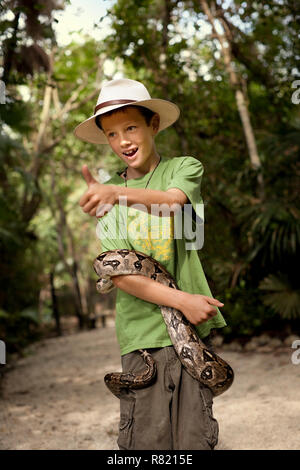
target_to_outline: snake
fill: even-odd
[[[210,389],[213,396],[217,396],[225,392],[232,385],[234,378],[234,371],[227,362],[205,345],[198,335],[194,325],[189,322],[182,312],[172,307],[159,305],[169,336],[179,360],[186,371],[195,379]],[[96,288],[99,293],[106,294],[115,288],[112,277],[122,275],[142,275],[174,289],[179,289],[175,280],[160,262],[148,255],[136,250],[118,249],[103,252],[94,260],[93,265],[95,271],[99,278],[96,282]],[[104,381],[109,390],[118,398],[129,391],[146,387],[152,384],[156,380],[157,369],[155,361],[150,353],[145,349],[139,349],[145,368],[139,375],[131,372],[113,372],[105,375]]]

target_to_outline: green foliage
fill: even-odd
[[[94,280],[91,262],[101,245],[95,236],[95,222],[80,211],[78,201],[86,186],[81,175],[81,166],[86,163],[95,177],[101,169],[111,175],[124,166],[107,146],[98,147],[80,141],[73,136],[74,127],[92,114],[101,81],[112,78],[103,72],[105,60],[109,59],[120,74],[144,82],[153,97],[168,99],[177,103],[181,110],[180,121],[157,136],[157,147],[160,154],[173,158],[179,155],[193,155],[204,164],[204,176],[201,190],[205,204],[205,244],[200,256],[214,296],[225,301],[224,313],[229,326],[224,330],[228,337],[256,334],[265,328],[282,327],[282,322],[299,320],[299,281],[291,266],[299,264],[300,225],[299,190],[299,107],[291,103],[292,81],[298,77],[299,49],[297,19],[294,3],[287,0],[261,3],[236,0],[214,3],[219,20],[223,19],[231,32],[232,60],[246,95],[262,168],[264,196],[258,196],[257,172],[251,166],[239,113],[217,39],[211,37],[211,29],[198,1],[117,0],[107,13],[113,31],[100,43],[88,36],[82,45],[72,41],[67,47],[58,48],[53,35],[51,13],[57,2],[49,3],[49,15],[44,16],[43,27],[36,10],[32,14],[33,26],[37,27],[40,46],[48,57],[52,46],[54,61],[51,78],[41,50],[36,48],[35,65],[28,76],[26,61],[10,68],[7,105],[1,105],[0,164],[0,226],[1,270],[0,337],[8,337],[9,348],[17,350],[38,333],[44,323],[49,322],[52,306],[49,284],[49,273],[54,274],[54,287],[74,303],[70,311],[77,309],[73,267],[78,266],[78,281],[83,299],[88,300],[90,278]],[[6,46],[6,57],[19,57],[26,40],[25,28],[30,24],[30,16],[23,9],[24,21],[19,23],[16,43],[12,43],[14,23],[5,19],[0,10],[0,35]],[[52,101],[42,145],[37,149],[37,134],[41,124],[46,86],[49,82],[56,93],[56,101]],[[71,97],[75,97],[69,110],[58,114]],[[29,99],[24,101],[19,84],[26,88]],[[102,66],[97,71],[98,59]]]
[[[119,0],[110,10],[113,32],[105,41],[111,55],[123,58],[126,75],[144,82],[154,96],[174,100],[182,110],[180,121],[166,133],[158,138],[159,152],[172,156],[182,153],[194,155],[202,161],[205,170],[202,191],[205,203],[206,236],[201,258],[211,285],[215,293],[234,292],[235,301],[233,322],[235,331],[252,332],[256,322],[261,325],[271,310],[264,305],[259,284],[279,270],[280,275],[291,277],[291,266],[299,249],[300,235],[298,194],[299,182],[299,109],[291,103],[291,78],[297,69],[296,63],[298,59],[296,15],[292,2],[275,2],[262,4],[233,1],[224,6],[217,6],[219,16],[225,19],[231,32],[231,47],[236,69],[244,79],[249,101],[249,108],[261,160],[265,199],[257,198],[257,173],[250,167],[241,124],[232,90],[215,41],[203,33],[201,25],[205,19],[199,2],[146,1],[142,2]],[[271,303],[264,298],[268,306],[284,317],[288,315],[279,298],[273,295]],[[292,283],[289,292],[297,300],[297,286]],[[250,292],[256,293],[250,302],[251,309],[246,308]],[[245,288],[237,288],[238,282],[245,283]],[[259,313],[254,315],[259,298]]]
[[[257,289],[247,289],[242,281],[239,285],[232,289],[225,289],[225,295],[224,308],[222,309],[227,325],[224,329],[224,334],[227,339],[230,340],[236,337],[243,337],[258,335],[266,329],[270,329],[272,324],[278,324],[278,318],[271,309],[266,308],[262,300],[262,293]]]
[[[5,342],[7,350],[10,354],[16,352],[21,353],[23,348],[32,342],[40,338],[40,329],[41,323],[38,317],[38,313],[35,309],[35,307],[28,307],[22,311],[14,313],[3,311],[5,310],[0,310],[0,334],[1,338],[5,338]]]
[[[300,291],[298,279],[289,279],[287,275],[278,272],[278,276],[270,275],[260,282],[259,288],[267,292],[263,297],[263,302],[272,308],[275,312],[280,314],[284,318],[288,319],[299,318],[300,316]],[[298,286],[296,285],[298,281]]]

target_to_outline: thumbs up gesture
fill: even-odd
[[[113,185],[105,185],[101,184],[93,177],[88,168],[86,164],[82,168],[82,173],[88,187],[87,191],[83,195],[79,200],[79,204],[84,212],[92,216],[102,217],[110,210],[117,201],[117,186]]]
[[[82,173],[85,180],[89,188],[92,184],[96,183],[99,184],[100,184],[92,175],[89,170],[87,165],[83,165],[82,169]]]

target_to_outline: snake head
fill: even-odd
[[[94,271],[95,271],[97,275],[101,276],[101,269],[102,261],[98,259],[99,258],[101,257],[98,257],[94,260],[93,265]]]
[[[115,287],[113,283],[110,278],[99,278],[96,283],[96,287],[97,291],[103,294],[107,293],[114,289]]]
[[[116,259],[105,259],[105,255],[100,255],[94,260],[93,267],[96,273],[100,276],[102,276],[102,271],[103,267],[110,268],[112,268],[111,272],[113,272],[117,269],[120,264],[120,261]],[[107,268],[106,271],[107,273]]]

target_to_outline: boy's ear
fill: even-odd
[[[155,134],[157,133],[159,128],[160,122],[160,118],[159,114],[155,113],[151,120],[151,124],[152,128],[155,132]]]

